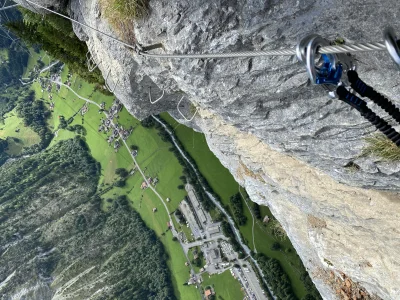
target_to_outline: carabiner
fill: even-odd
[[[400,40],[398,40],[392,27],[389,27],[384,30],[384,38],[385,44],[390,55],[394,61],[398,66],[400,69]]]
[[[321,46],[328,46],[329,42],[319,36],[317,36],[312,38],[308,41],[306,53],[306,66],[309,78],[313,84],[332,84],[336,86],[340,81],[342,74],[342,66],[339,64],[337,64],[337,56],[334,54],[321,54],[316,64],[317,57],[316,57],[318,50]]]
[[[303,40],[300,40],[296,47],[296,55],[299,62],[301,62],[305,63],[306,59],[307,51],[307,46],[310,40],[319,36],[316,34],[311,34],[301,39]]]
[[[355,69],[355,65],[351,57],[346,54],[322,54],[317,58],[319,48],[323,46],[327,46],[331,44],[319,35],[311,34],[302,39],[298,44],[296,50],[296,55],[299,61],[303,62],[305,64],[311,83],[322,85],[327,90],[328,90],[331,97],[335,97],[331,92],[335,91],[336,87],[342,80],[342,75],[349,70]]]

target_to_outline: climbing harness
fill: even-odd
[[[316,56],[320,47],[327,46],[328,41],[319,36],[312,34],[302,39],[297,45],[296,54],[299,60],[305,64],[310,81],[314,84],[318,84],[328,90],[331,97],[337,97],[341,100],[357,110],[366,119],[391,140],[395,145],[400,146],[400,134],[390,125],[385,120],[378,116],[368,107],[366,102],[353,93],[347,86],[349,86],[362,97],[367,97],[387,112],[396,122],[400,124],[400,110],[389,100],[384,96],[362,81],[355,70],[356,67],[350,55],[344,54],[321,54],[319,58]],[[400,66],[400,58],[399,43],[392,28],[387,28],[384,33],[385,43],[390,54],[395,62]],[[347,79],[342,78],[342,74],[347,74]]]

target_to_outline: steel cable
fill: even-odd
[[[139,54],[148,57],[160,58],[179,59],[187,58],[192,59],[222,58],[249,57],[272,56],[289,56],[296,55],[296,49],[280,49],[278,50],[252,51],[224,53],[213,53],[191,54],[155,54],[139,51]],[[385,42],[376,42],[374,43],[364,43],[349,45],[342,45],[324,46],[319,48],[318,53],[322,54],[335,53],[356,52],[379,51],[386,50]],[[92,30],[105,36],[120,44],[129,48],[136,52],[141,48],[137,45],[131,45],[91,26],[80,22],[46,7],[30,0],[23,0],[44,10],[62,17],[82,26]]]

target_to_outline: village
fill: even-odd
[[[101,102],[99,113],[105,111],[107,117],[101,119],[101,124],[99,125],[98,132],[103,132],[110,135],[106,139],[110,147],[114,141],[113,147],[117,153],[121,145],[119,138],[126,140],[132,133],[134,128],[132,126],[128,129],[123,128],[123,126],[113,122],[114,119],[118,119],[118,113],[122,110],[123,106],[118,100],[114,100],[109,110],[107,111],[105,106],[105,102]],[[138,155],[136,151],[134,156]]]
[[[192,270],[186,285],[195,285],[198,289],[206,277],[210,278],[214,275],[229,271],[234,279],[238,280],[242,288],[244,295],[244,299],[250,299],[254,300],[263,299],[267,299],[260,284],[256,273],[246,258],[240,259],[238,253],[234,251],[228,237],[223,234],[221,227],[221,222],[214,222],[211,216],[203,207],[199,201],[192,186],[189,184],[184,185],[188,195],[180,202],[179,207],[174,213],[174,217],[178,226],[176,229],[178,234],[178,239],[188,259],[185,265]],[[150,184],[156,186],[158,179],[157,177],[148,177],[146,181],[143,181],[140,188],[143,190],[148,188]],[[215,292],[211,285],[204,290],[204,299],[212,299]],[[192,265],[198,265],[198,260],[202,263],[196,273]],[[167,228],[172,230],[171,224],[167,222]],[[157,209],[153,207],[153,213],[157,213]],[[165,201],[170,202],[169,197]],[[189,257],[193,258],[192,262]]]
[[[197,273],[192,272],[191,276],[187,284],[197,286],[203,282],[203,278],[222,273],[229,270],[231,274],[240,284],[245,295],[245,299],[267,299],[260,285],[256,274],[251,265],[245,258],[239,259],[238,253],[233,250],[232,246],[229,242],[229,238],[224,235],[221,228],[221,222],[214,222],[211,216],[203,207],[199,201],[191,184],[186,184],[185,188],[188,194],[180,203],[178,208],[174,215],[178,224],[181,224],[182,231],[178,231],[179,241],[181,243],[186,255],[193,254],[193,261],[188,261],[185,265],[198,264],[199,259],[203,263]],[[203,292],[206,299],[211,299],[215,292],[211,286]],[[185,226],[189,230],[183,230]]]

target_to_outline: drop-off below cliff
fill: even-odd
[[[334,299],[336,294],[328,282],[330,270],[344,274],[384,299],[398,299],[400,294],[400,267],[398,260],[400,245],[400,199],[398,192],[400,185],[400,163],[388,163],[373,157],[360,157],[365,140],[375,129],[357,113],[340,101],[330,99],[320,87],[308,86],[305,69],[292,57],[271,57],[211,60],[185,60],[150,59],[138,56],[125,47],[88,29],[75,24],[74,29],[79,38],[87,42],[92,55],[110,86],[115,87],[115,94],[135,117],[141,118],[167,110],[180,121],[184,122],[176,110],[177,103],[184,95],[182,111],[190,118],[193,104],[200,110],[193,121],[185,124],[205,133],[210,148],[246,189],[254,202],[269,206],[288,234],[321,293],[325,299]],[[373,1],[356,0],[352,1],[312,0],[288,1],[246,1],[242,0],[212,1],[152,0],[148,17],[133,23],[134,31],[130,33],[143,45],[161,43],[164,49],[156,49],[153,53],[189,53],[238,51],[295,47],[298,40],[310,32],[317,33],[331,40],[339,37],[348,42],[381,41],[384,27],[390,25],[400,32],[398,13],[400,5],[397,0]],[[386,52],[369,52],[356,55],[360,77],[400,105],[400,73]],[[72,0],[69,5],[72,17],[110,34],[117,34],[102,15],[101,8],[96,0]],[[165,90],[166,96],[154,106],[148,100],[149,87],[155,99]],[[344,167],[351,161],[361,167],[355,171]]]

